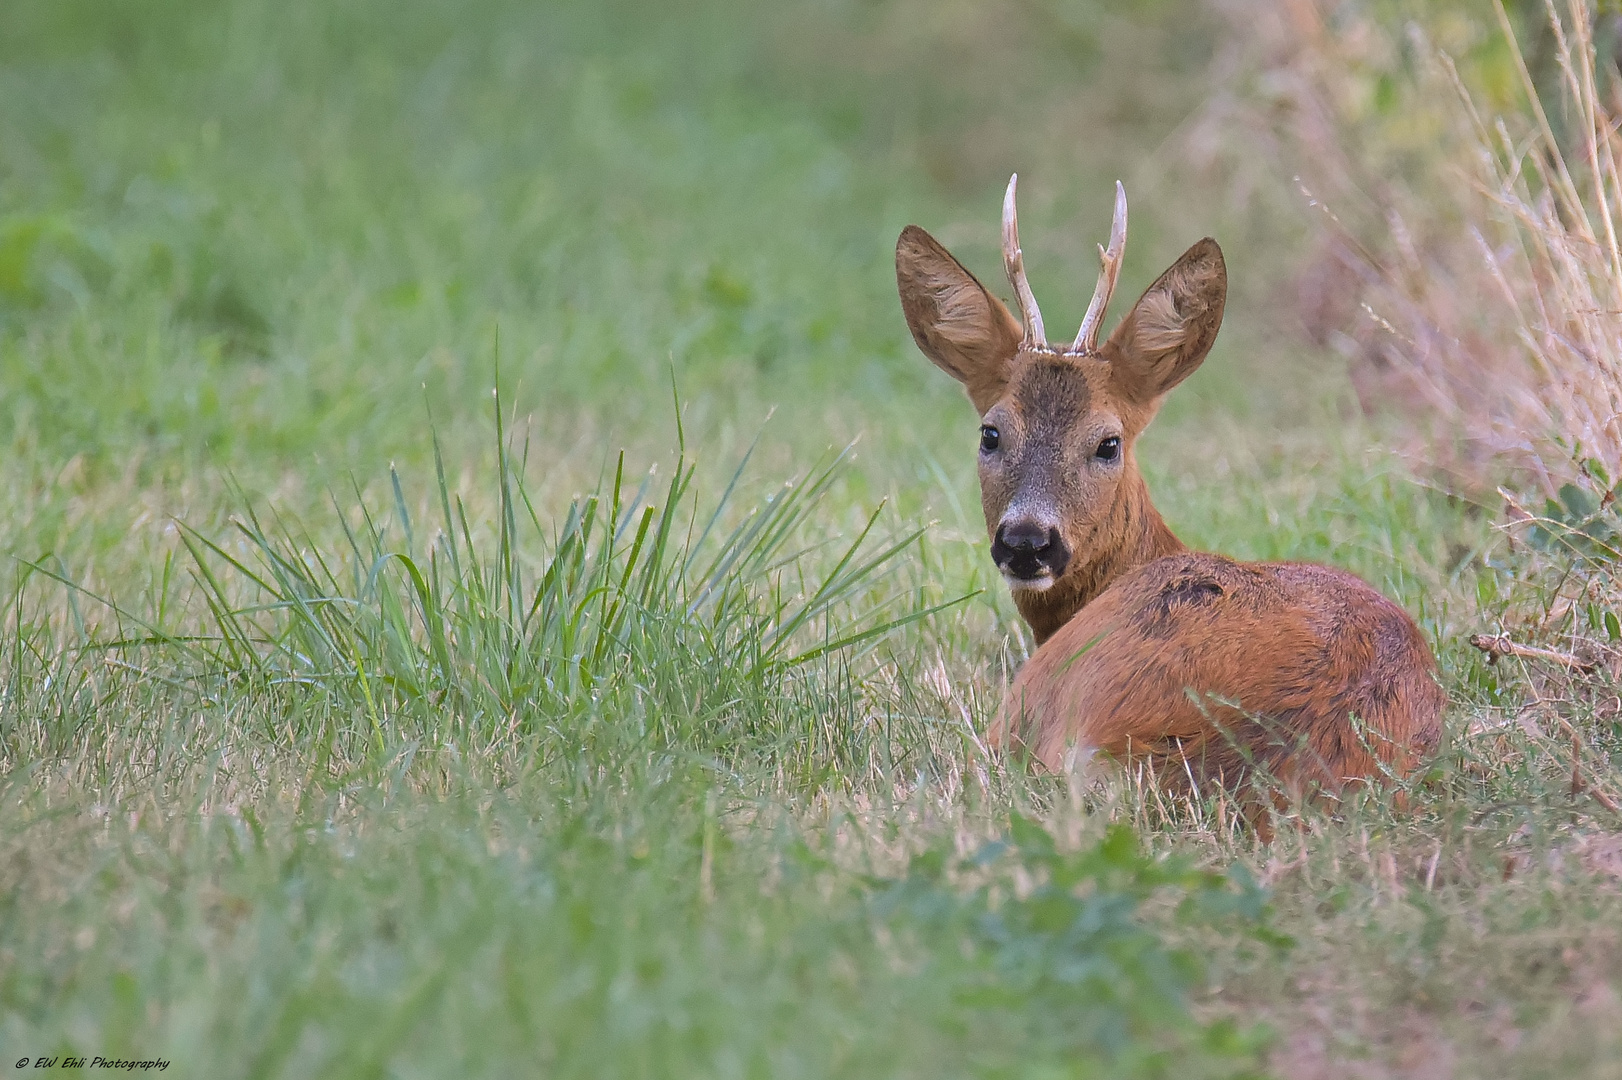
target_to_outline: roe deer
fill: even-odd
[[[897,241],[897,277],[903,311],[919,349],[963,385],[981,417],[979,475],[992,556],[1040,647],[1016,676],[993,735],[1022,744],[1044,768],[1059,769],[1071,745],[1146,764],[1162,783],[1242,785],[1261,767],[1295,796],[1409,774],[1438,744],[1445,698],[1428,645],[1406,611],[1348,572],[1313,564],[1246,563],[1186,549],[1154,509],[1134,456],[1134,444],[1168,392],[1197,369],[1214,342],[1225,310],[1226,272],[1220,247],[1209,237],[1195,244],[1152,284],[1101,347],[1098,333],[1120,269],[1126,231],[1126,194],[1117,183],[1114,226],[1093,298],[1073,344],[1050,346],[1023,268],[1015,206],[1016,176],[1009,182],[1003,208],[1003,256],[1024,326],[926,231],[909,225]]]

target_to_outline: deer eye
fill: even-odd
[[[986,454],[994,451],[1000,446],[1000,432],[995,426],[983,425],[980,430],[980,450]]]
[[[1096,458],[1107,462],[1116,460],[1120,453],[1121,439],[1117,437],[1110,437],[1101,441],[1095,451]]]

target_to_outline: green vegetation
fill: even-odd
[[[0,1068],[24,1056],[165,1057],[182,1076],[1068,1076],[1615,1075],[1622,913],[1611,653],[1577,655],[1582,678],[1521,656],[1489,664],[1467,635],[1580,622],[1600,650],[1620,625],[1604,581],[1612,512],[1575,489],[1524,546],[1395,452],[1408,432],[1360,415],[1341,359],[1298,338],[1284,295],[1310,226],[1246,204],[1232,175],[1185,165],[1182,145],[1223,67],[1225,23],[1195,1],[998,3],[820,0],[805,4],[134,2],[19,0],[0,9],[0,548],[12,555],[0,595]],[[1222,341],[1142,444],[1156,501],[1188,542],[1245,557],[1328,560],[1357,571],[1408,606],[1434,640],[1453,699],[1447,750],[1400,811],[1383,795],[1291,815],[1270,847],[1245,832],[1223,798],[1173,805],[1131,776],[1034,777],[980,743],[1006,673],[1030,645],[982,550],[969,406],[912,348],[895,302],[891,243],[916,220],[997,283],[997,198],[1017,167],[1031,274],[1052,326],[1080,320],[1117,175],[1134,199],[1124,297],[1205,233],[1222,239],[1235,284]]]

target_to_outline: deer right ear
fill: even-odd
[[[1215,240],[1207,238],[1195,244],[1150,286],[1103,346],[1102,353],[1110,363],[1113,383],[1120,394],[1142,405],[1150,406],[1196,370],[1211,348],[1222,323],[1228,278],[1222,253]]]
[[[1002,303],[990,294],[950,253],[921,228],[909,225],[899,237],[896,254],[897,283],[903,312],[917,346],[935,364],[963,384],[976,410],[983,415],[1003,395],[1010,365],[1022,341],[1022,327]]]

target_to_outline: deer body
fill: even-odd
[[[1215,555],[1187,552],[1155,560],[1121,577],[1047,640],[1020,672],[1005,704],[1007,735],[1022,742],[1047,769],[1058,769],[1072,744],[1091,748],[1123,760],[1143,760],[1170,786],[1239,783],[1257,766],[1298,794],[1316,786],[1337,792],[1347,781],[1406,776],[1436,745],[1443,699],[1423,637],[1405,612],[1352,574],[1312,564],[1245,564]]]
[[[1187,550],[1156,513],[1135,459],[1134,444],[1168,392],[1203,362],[1220,326],[1226,291],[1226,269],[1216,242],[1202,239],[1152,284],[1102,347],[1096,339],[1120,264],[1126,225],[1125,193],[1117,186],[1116,221],[1099,285],[1074,345],[1050,346],[1023,270],[1011,180],[1004,208],[1004,258],[1024,319],[1022,324],[924,230],[909,226],[898,241],[897,270],[903,309],[920,350],[964,384],[981,418],[980,481],[992,554],[1039,646],[1012,685],[992,736],[1023,744],[1045,768],[1059,769],[1072,747],[1145,763],[1165,783],[1240,785],[1259,767],[1298,793],[1407,775],[1438,745],[1444,697],[1425,638],[1405,611],[1352,574],[1313,564],[1247,563]]]

